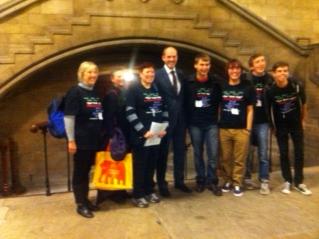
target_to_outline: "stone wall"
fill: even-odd
[[[233,0],[233,1],[248,9],[266,21],[270,23],[291,37],[295,39],[300,38],[310,38],[312,43],[319,43],[319,1],[315,0],[299,1],[301,0],[275,0],[277,1],[269,0],[260,0],[256,1],[252,0]]]
[[[18,152],[21,168],[21,175],[24,183],[32,186],[42,184],[43,180],[43,141],[41,133],[31,134],[29,130],[32,124],[46,119],[46,108],[52,97],[58,94],[63,94],[67,88],[76,82],[75,74],[77,66],[83,58],[82,54],[88,54],[91,58],[102,57],[96,61],[103,69],[107,69],[111,66],[125,64],[137,56],[150,60],[159,59],[160,51],[164,44],[174,44],[180,48],[193,53],[181,55],[180,62],[187,70],[192,69],[192,55],[199,51],[204,50],[214,56],[214,69],[223,73],[222,62],[229,58],[240,58],[247,66],[247,60],[253,49],[265,53],[269,58],[270,63],[280,59],[289,59],[294,70],[304,58],[228,9],[222,6],[213,0],[206,1],[188,0],[178,4],[171,0],[165,0],[161,1],[151,0],[144,2],[140,0],[51,0],[41,2],[0,22],[0,53],[9,51],[7,45],[13,43],[13,49],[17,49],[14,44],[23,44],[34,35],[36,36],[31,53],[24,48],[18,48],[19,53],[14,55],[15,62],[0,64],[0,71],[1,75],[0,84],[4,83],[9,77],[15,82],[8,85],[8,90],[0,102],[0,133],[12,136],[18,144]],[[65,179],[66,171],[66,165],[65,142],[48,136],[49,168],[54,180]],[[313,162],[317,158],[318,152],[317,142],[318,128],[317,116],[312,112],[317,112],[316,104],[319,100],[316,91],[312,84],[307,82],[307,90],[311,93],[311,109],[313,118],[309,122],[307,134],[309,145],[306,149],[306,156]],[[143,53],[139,52],[137,45],[153,44]],[[105,48],[117,50],[117,54],[110,55]],[[302,77],[307,76],[307,67],[300,71]],[[28,71],[25,75],[23,69],[30,70],[33,66],[35,71]],[[48,27],[51,27],[51,33],[47,35]],[[140,39],[138,43],[134,42],[136,38]],[[19,77],[19,81],[14,81]]]

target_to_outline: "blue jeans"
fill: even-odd
[[[206,127],[189,126],[189,130],[193,147],[195,168],[197,173],[196,180],[197,184],[213,184],[218,185],[218,178],[216,172],[218,157],[218,127],[215,125],[210,125]],[[207,166],[206,168],[203,155],[204,151],[204,145],[206,146],[207,160]]]
[[[268,149],[269,127],[268,123],[264,123],[260,124],[254,124],[252,130],[251,137],[255,137],[257,145],[259,165],[259,179],[260,181],[269,180],[269,166]],[[253,161],[253,154],[252,150],[249,150],[249,154],[247,158],[246,165],[245,179],[246,178],[251,178]]]

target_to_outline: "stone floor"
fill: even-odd
[[[72,193],[56,193],[50,196],[28,194],[22,197],[0,198],[0,239],[82,239],[99,238],[128,239],[241,239],[319,239],[319,166],[305,168],[305,182],[314,193],[310,196],[305,196],[296,191],[292,191],[291,195],[285,195],[280,192],[281,178],[279,172],[272,173],[272,193],[267,196],[259,195],[258,190],[246,191],[244,196],[240,198],[235,197],[230,193],[226,193],[221,197],[214,197],[209,190],[199,194],[194,192],[189,196],[176,191],[172,187],[173,198],[165,199],[160,203],[145,209],[135,208],[129,201],[119,204],[109,200],[102,204],[102,210],[96,213],[94,219],[86,219],[77,215],[74,207]],[[186,183],[193,187],[195,183],[191,180]],[[95,193],[92,189],[91,194],[92,200]]]

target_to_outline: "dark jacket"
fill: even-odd
[[[171,83],[168,75],[164,67],[156,71],[155,80],[155,82],[158,88],[158,90],[160,94],[163,98],[166,105],[168,109],[169,119],[169,129],[175,128],[178,117],[182,117],[183,120],[185,116],[184,107],[184,85],[185,77],[181,70],[176,69],[176,71],[181,87],[179,94],[176,94],[173,87]]]

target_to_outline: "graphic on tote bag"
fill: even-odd
[[[127,153],[122,161],[117,161],[113,160],[109,151],[101,151],[96,154],[96,159],[95,166],[93,174],[92,182],[92,186],[97,189],[108,190],[132,189],[133,185],[132,164],[132,153]]]
[[[107,183],[115,184],[115,183],[124,185],[125,183],[125,166],[123,162],[119,162],[109,161],[105,160],[99,165],[101,169],[101,174],[99,180],[100,183]]]

